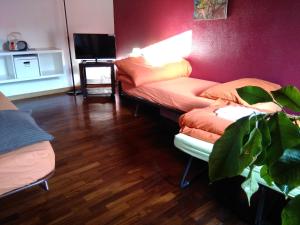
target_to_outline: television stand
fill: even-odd
[[[90,95],[88,92],[88,88],[93,88],[98,87],[101,91],[101,93],[96,95],[105,96],[110,95],[113,99],[115,92],[115,72],[114,65],[113,61],[97,61],[99,60],[93,61],[87,61],[83,60],[79,65],[80,78],[81,84],[81,89],[84,99],[88,97]],[[110,67],[110,82],[101,83],[95,84],[88,84],[87,81],[86,68],[88,68],[89,67]],[[101,78],[101,74],[99,74],[99,78]]]
[[[99,61],[99,63],[103,62],[108,63],[112,63],[115,61],[111,59],[96,59],[94,60],[81,60],[81,63],[94,62],[98,63]]]
[[[115,60],[107,59],[95,59],[95,62],[100,62],[101,63],[102,62],[113,63],[114,61]]]

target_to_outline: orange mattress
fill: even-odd
[[[208,88],[218,84],[218,83],[210,81],[192,78],[186,77],[181,77],[179,78],[150,83],[136,87],[132,85],[122,81],[122,87],[124,92],[129,95],[145,99],[151,102],[182,111],[187,112],[195,108],[201,108],[209,106],[212,103],[216,101],[214,100],[196,96]]]
[[[4,154],[0,154],[0,195],[32,183],[46,176],[54,170],[55,166],[55,155],[50,143],[48,141],[44,141],[39,143],[20,148],[14,151]],[[0,110],[17,109],[0,91]]]
[[[32,183],[44,177],[53,171],[55,166],[55,158],[53,150],[49,142],[46,141],[35,144],[21,148],[15,151],[0,155],[0,195],[13,190],[24,186]]]

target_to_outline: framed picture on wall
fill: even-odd
[[[228,0],[194,0],[194,19],[199,20],[208,20],[225,19],[227,18],[227,14]]]

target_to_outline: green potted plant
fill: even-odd
[[[241,185],[246,194],[250,203],[251,196],[259,189],[257,174],[253,173],[254,168],[260,169],[260,177],[270,186],[274,186],[288,197],[290,192],[295,188],[300,186],[300,117],[295,114],[300,112],[300,92],[295,86],[286,86],[270,93],[259,87],[253,86],[248,86],[237,89],[239,96],[249,104],[272,102],[281,107],[281,111],[273,113],[259,114],[255,114],[239,119],[228,127],[221,138],[215,143],[209,159],[209,175],[211,182],[230,177],[241,175],[246,168],[249,168],[249,173],[246,179]],[[288,202],[281,215],[282,221],[282,225],[300,225],[300,193]],[[294,114],[287,113],[287,109]]]

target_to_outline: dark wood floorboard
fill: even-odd
[[[133,117],[134,106],[127,102],[120,103],[118,99],[115,103],[99,98],[83,101],[80,95],[75,102],[74,97],[65,95],[55,95],[51,96],[19,101],[15,102],[20,109],[30,110],[40,126],[56,137],[52,143],[56,156],[56,170],[54,175],[49,181],[50,191],[46,192],[38,187],[21,192],[0,200],[0,224],[85,224],[89,225],[120,224],[175,225],[184,224],[219,225],[224,224],[231,225],[241,225],[245,224],[238,219],[238,215],[215,198],[215,193],[209,184],[206,173],[202,175],[187,189],[181,190],[178,185],[187,157],[173,146],[173,138],[177,131],[177,126],[156,115],[152,109],[144,109],[138,118]],[[192,170],[197,173],[198,168]]]

